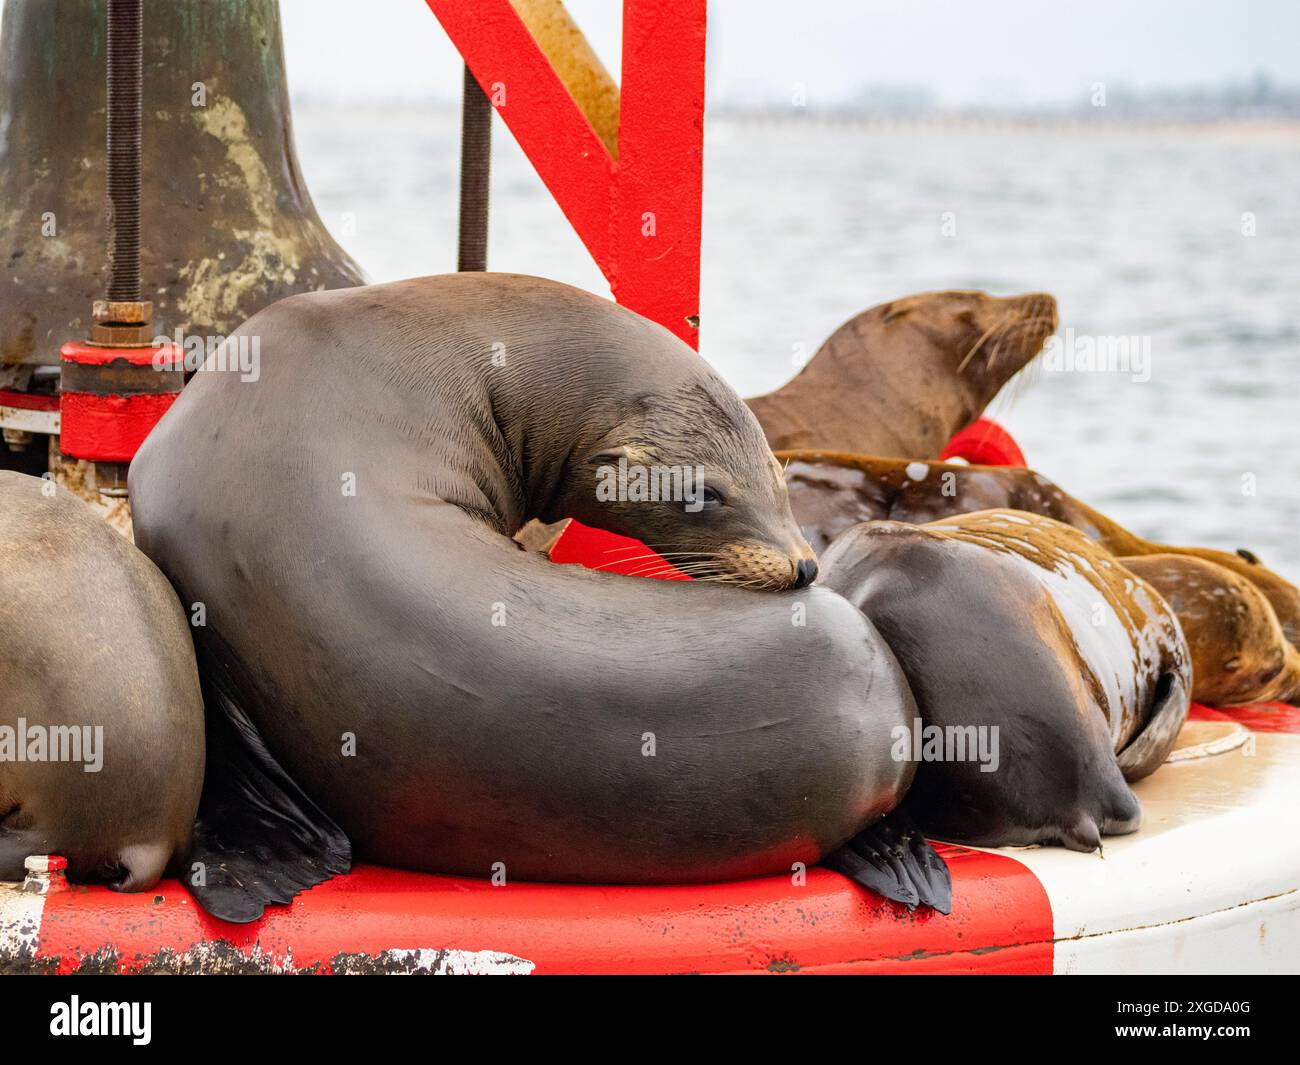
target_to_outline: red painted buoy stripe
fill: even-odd
[[[1300,707],[1278,702],[1270,702],[1241,707],[1224,708],[1221,712],[1228,718],[1237,722],[1256,732],[1282,734],[1300,734]]]
[[[604,887],[511,883],[497,888],[487,881],[445,877],[364,866],[304,893],[288,907],[274,907],[255,925],[230,925],[205,915],[176,881],[165,881],[156,891],[124,896],[101,887],[75,889],[47,898],[37,943],[37,959],[65,973],[105,965],[127,972],[173,967],[217,967],[240,957],[270,970],[321,971],[392,964],[398,954],[421,956],[436,966],[438,952],[495,970],[559,973],[792,972],[1051,972],[1051,906],[1038,880],[1011,857],[943,846],[955,883],[952,915],[907,911],[822,868],[809,870],[803,887],[784,876],[713,885],[669,887]]]

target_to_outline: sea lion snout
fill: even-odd
[[[975,339],[963,361],[982,355],[991,363],[1012,358],[1018,366],[1024,365],[1036,355],[1060,324],[1056,301],[1050,293],[1040,292],[1008,297],[996,297],[978,292],[969,310],[969,320]]]
[[[721,581],[758,589],[779,591],[807,587],[814,582],[818,573],[818,563],[810,548],[804,543],[799,550],[791,551],[762,540],[747,538],[727,544],[713,554],[712,559],[703,569],[697,569],[696,574],[708,580]]]

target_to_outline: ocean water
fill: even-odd
[[[1060,302],[1063,335],[1134,338],[1150,354],[1149,372],[1077,372],[1039,364],[998,398],[989,411],[1017,437],[1032,466],[1141,535],[1168,542],[1251,549],[1272,567],[1300,581],[1300,170],[1300,128],[1239,126],[1190,128],[897,124],[717,115],[706,120],[701,352],[746,396],[776,388],[795,372],[795,351],[812,352],[841,321],[876,303],[926,289],[979,288],[1002,295],[1046,289]],[[455,269],[459,115],[449,108],[343,108],[297,105],[297,140],[304,174],[325,223],[376,282]],[[603,279],[509,134],[498,124],[493,163],[490,268],[549,276],[608,296]]]

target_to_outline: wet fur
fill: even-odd
[[[922,762],[902,808],[931,836],[985,846],[1057,843],[1076,850],[1095,850],[1105,835],[1131,833],[1140,825],[1140,805],[1127,784],[1155,770],[1169,754],[1188,711],[1191,673],[1188,651],[1176,619],[1155,590],[1134,578],[1077,530],[1038,516],[996,509],[925,525],[883,521],[856,525],[839,536],[823,556],[822,583],[844,595],[872,619],[903,665],[925,726],[999,728],[1000,767],[987,774],[974,762]]]
[[[1189,643],[1193,662],[1193,699],[1208,706],[1231,706],[1273,701],[1300,703],[1300,653],[1286,640],[1269,601],[1253,583],[1219,565],[1191,555],[1155,554],[1121,557],[1119,562],[1157,589],[1177,615]]]
[[[1073,526],[1116,556],[1177,555],[1210,563],[1254,584],[1268,601],[1288,643],[1294,651],[1300,628],[1300,589],[1266,567],[1251,551],[1227,552],[1206,548],[1168,546],[1139,537],[1070,495],[1041,474],[1029,469],[917,462],[816,450],[780,452],[777,457],[783,462],[796,518],[815,550],[822,551],[835,536],[859,521],[883,519],[920,523],[993,507],[1010,507],[1046,516]],[[1269,688],[1260,686],[1256,698],[1268,698]],[[1209,678],[1203,671],[1202,679],[1208,686]]]

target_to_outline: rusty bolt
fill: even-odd
[[[92,309],[93,320],[96,324],[113,325],[147,325],[152,319],[152,301],[118,301],[102,300],[93,300]]]
[[[3,432],[3,439],[11,452],[24,452],[33,441],[32,432],[17,429],[5,428]]]

